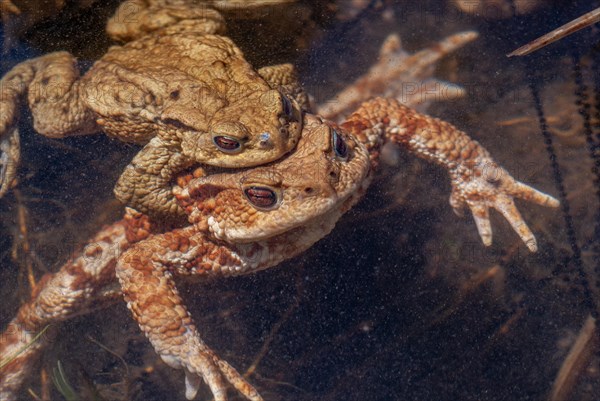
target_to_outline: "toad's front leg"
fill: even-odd
[[[173,178],[176,172],[184,170],[192,165],[193,160],[183,155],[180,149],[175,149],[164,142],[161,137],[155,137],[137,154],[121,175],[114,189],[115,195],[123,204],[128,205],[143,213],[160,218],[166,216],[172,219],[181,218],[184,222],[185,214],[182,208],[178,205],[172,192]]]
[[[56,52],[18,64],[5,75],[0,81],[0,197],[6,193],[15,177],[20,153],[18,137],[18,112],[21,106],[22,98],[26,96],[31,110],[35,130],[48,137],[59,138],[75,134],[84,134],[98,131],[93,114],[90,112],[80,94],[80,82],[75,58],[67,52]]]
[[[172,276],[176,274],[186,275],[219,274],[223,271],[235,271],[237,267],[241,267],[245,262],[226,247],[209,241],[201,234],[196,234],[193,226],[163,234],[153,236],[129,249],[120,259],[117,265],[117,273],[128,307],[143,331],[165,363],[176,369],[185,369],[186,397],[191,400],[195,397],[202,379],[208,384],[216,401],[223,401],[227,399],[225,381],[230,383],[249,400],[261,401],[262,397],[237,371],[226,362],[220,359],[202,340],[175,286]]]
[[[545,206],[557,207],[560,203],[554,198],[514,179],[506,170],[496,164],[486,149],[463,132],[447,122],[421,114],[401,104],[394,99],[375,98],[362,104],[358,110],[343,123],[343,127],[352,131],[368,148],[372,156],[372,162],[376,164],[381,145],[388,140],[394,142],[420,157],[444,166],[450,174],[452,185],[450,203],[456,213],[460,215],[465,206],[469,207],[473,215],[480,236],[485,245],[490,245],[492,241],[492,231],[489,219],[489,207],[498,210],[507,220],[532,252],[537,251],[537,241],[514,204],[514,198],[519,198]]]

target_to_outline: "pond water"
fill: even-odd
[[[391,147],[365,198],[339,221],[334,231],[302,255],[256,275],[178,284],[205,342],[242,373],[252,366],[248,378],[266,400],[437,400],[597,400],[600,389],[596,333],[574,354],[575,342],[584,342],[583,325],[598,310],[600,262],[599,177],[592,156],[600,144],[600,35],[594,26],[523,58],[506,58],[508,52],[600,5],[600,1],[508,1],[504,13],[497,4],[475,10],[473,0],[468,12],[455,6],[453,0],[397,1],[305,1],[267,11],[262,19],[237,18],[236,11],[226,14],[230,35],[254,66],[293,62],[318,111],[336,102],[335,96],[376,65],[393,59],[379,56],[380,47],[391,33],[399,35],[401,60],[435,46],[450,35],[473,31],[479,35],[426,68],[414,67],[383,87],[397,85],[415,108],[456,125],[481,143],[514,177],[564,201],[560,209],[550,209],[517,200],[518,207],[538,240],[539,252],[531,254],[499,213],[492,212],[493,246],[483,247],[471,216],[456,217],[448,203],[450,183],[445,171]],[[4,327],[30,295],[30,279],[39,280],[44,273],[56,271],[100,228],[120,218],[124,210],[111,191],[121,172],[140,148],[101,134],[53,140],[36,134],[25,107],[19,125],[23,155],[16,187],[0,200],[0,324]],[[42,399],[65,400],[47,377],[60,360],[68,380],[82,400],[185,400],[183,374],[163,364],[122,302],[55,326],[57,335],[18,399],[37,399],[26,390],[28,386]],[[16,23],[3,19],[4,52],[0,64],[2,74],[23,60],[57,50],[69,50],[85,70],[112,45],[103,27],[120,2],[87,0],[38,4],[39,15]],[[204,386],[196,399],[212,399]],[[548,127],[540,126],[540,109]],[[231,400],[243,399],[232,389]],[[559,371],[568,378],[559,382]]]

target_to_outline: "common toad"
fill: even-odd
[[[245,60],[241,50],[224,35],[225,24],[222,16],[216,9],[190,1],[153,1],[124,2],[108,24],[107,30],[111,38],[130,41],[122,46],[114,46],[81,77],[74,57],[66,52],[56,52],[23,62],[7,73],[0,83],[0,196],[6,193],[15,177],[19,159],[18,114],[21,98],[27,96],[35,130],[43,135],[54,138],[103,132],[121,140],[145,145],[122,174],[115,188],[116,197],[129,206],[152,215],[183,215],[170,190],[175,174],[197,163],[226,167],[249,167],[271,162],[293,149],[301,132],[301,109],[307,105],[307,99],[296,80],[293,67],[287,64],[266,67],[256,70]],[[215,7],[228,8],[239,6],[239,2],[214,2]],[[251,2],[248,7],[255,7],[263,2]]]
[[[340,126],[309,114],[305,114],[303,133],[297,148],[285,158],[265,166],[247,169],[202,172],[195,178],[178,180],[182,186],[174,189],[177,200],[190,219],[187,227],[172,229],[159,229],[144,215],[131,211],[126,219],[102,230],[81,255],[77,255],[58,272],[43,279],[30,302],[22,306],[17,316],[10,324],[0,348],[0,357],[4,358],[24,347],[44,325],[63,320],[84,312],[91,307],[115,300],[115,295],[122,292],[134,317],[158,353],[167,364],[185,371],[187,399],[193,399],[202,380],[208,384],[216,400],[227,400],[225,382],[230,383],[249,400],[263,400],[257,391],[227,363],[216,356],[203,341],[175,286],[173,276],[219,277],[246,274],[271,267],[302,252],[331,231],[337,221],[365,192],[377,164],[381,146],[386,142],[393,142],[422,158],[438,163],[448,170],[452,184],[451,205],[458,213],[466,205],[471,211],[484,244],[491,245],[492,237],[488,208],[497,209],[509,222],[531,251],[537,251],[536,240],[516,208],[513,198],[519,198],[545,206],[558,207],[558,200],[513,179],[506,171],[497,165],[483,147],[449,123],[420,114],[394,100],[378,98],[365,103]],[[48,338],[29,347],[4,368],[0,382],[0,395],[7,400],[12,400]],[[115,277],[119,279],[120,289],[113,288]]]

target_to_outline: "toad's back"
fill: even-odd
[[[257,93],[263,93],[270,89],[269,85],[245,60],[242,53],[229,38],[216,35],[207,35],[192,32],[165,36],[149,35],[123,46],[114,46],[90,69],[81,82],[81,89],[89,106],[98,116],[104,131],[123,140],[144,143],[156,134],[154,123],[161,119],[162,111],[170,107],[182,108],[182,113],[193,114],[193,127],[198,130],[206,130],[211,116],[224,107]]]

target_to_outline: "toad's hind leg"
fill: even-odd
[[[58,138],[78,134],[87,134],[98,130],[93,116],[80,96],[80,81],[75,58],[67,52],[56,52],[20,63],[7,73],[0,81],[0,152],[0,197],[6,193],[15,177],[20,153],[18,137],[18,115],[23,97],[27,95],[27,101],[31,110],[35,130],[46,137]]]
[[[123,220],[103,229],[91,239],[81,252],[77,252],[58,272],[46,274],[36,285],[31,299],[20,307],[15,318],[10,322],[0,334],[0,391],[0,401],[16,401],[22,384],[33,375],[33,370],[40,360],[45,349],[53,343],[55,329],[38,336],[45,327],[58,325],[58,323],[79,315],[113,304],[119,300],[120,293],[116,287],[114,271],[117,258],[130,245],[130,241],[135,241],[139,231],[143,233],[144,221],[136,216],[127,217],[131,222],[131,229]]]
[[[262,397],[238,372],[214,353],[201,339],[197,329],[176,288],[172,274],[218,274],[221,267],[227,265],[233,268],[243,262],[225,246],[209,242],[202,234],[194,234],[194,227],[189,227],[164,234],[153,236],[139,243],[125,252],[118,262],[116,272],[128,307],[143,331],[165,363],[174,368],[184,370],[186,379],[186,399],[194,399],[202,379],[207,383],[216,401],[227,401],[225,382],[229,382],[247,399],[253,401],[262,401]]]
[[[559,201],[516,180],[493,160],[489,152],[463,132],[447,122],[421,114],[401,104],[395,99],[376,98],[366,102],[341,125],[356,134],[370,151],[373,163],[376,164],[381,145],[388,141],[398,144],[417,156],[436,163],[446,168],[450,175],[452,187],[450,203],[456,213],[460,215],[464,207],[468,207],[472,212],[480,237],[485,245],[492,245],[492,232],[489,217],[489,208],[494,208],[505,217],[532,253],[538,249],[536,239],[515,206],[514,199],[519,198],[545,206],[558,207]]]

